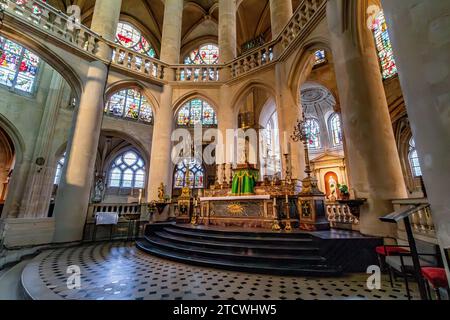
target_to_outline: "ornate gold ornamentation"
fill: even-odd
[[[245,210],[243,206],[241,204],[237,203],[233,203],[229,205],[228,204],[227,209],[228,213],[234,215],[240,215],[244,214]]]

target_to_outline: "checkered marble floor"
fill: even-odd
[[[113,242],[47,251],[38,256],[25,270],[24,287],[34,299],[119,300],[219,300],[259,300],[263,299],[280,300],[406,300],[405,291],[400,281],[392,289],[386,278],[383,278],[382,289],[372,291],[366,288],[367,275],[363,274],[351,275],[339,278],[319,278],[289,277],[251,274],[220,270],[177,263],[148,255],[135,248],[133,243]],[[74,265],[81,268],[81,289],[67,289],[67,268]],[[413,297],[417,299],[417,289],[413,284]]]

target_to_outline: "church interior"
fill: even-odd
[[[450,179],[450,1],[435,0],[0,0],[0,300],[450,300],[450,198],[447,190]]]

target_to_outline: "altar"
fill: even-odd
[[[298,198],[293,190],[293,186],[288,189],[292,191],[288,195],[281,186],[256,186],[254,195],[248,195],[234,196],[231,189],[208,190],[204,197],[200,197],[200,206],[197,218],[197,224],[225,227],[259,228],[281,230],[288,222],[294,227],[299,225],[297,205]],[[289,216],[286,212],[289,211]]]

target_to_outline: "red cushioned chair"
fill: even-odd
[[[435,293],[438,300],[441,300],[440,288],[447,290],[447,294],[450,300],[450,290],[447,278],[445,268],[423,267],[421,270],[422,274],[426,281],[428,294],[431,301],[431,293],[430,286],[432,287]]]
[[[409,246],[387,245],[382,245],[384,246],[380,246],[376,247],[376,251],[381,269],[383,270],[387,270],[388,271],[391,287],[394,287],[393,280],[393,273],[391,269],[386,267],[386,258],[387,256],[396,255],[403,253],[408,253],[409,251]]]

